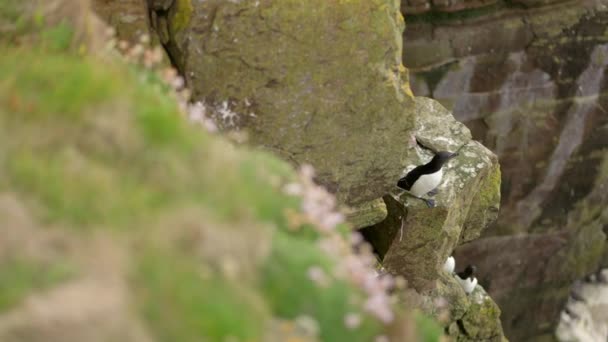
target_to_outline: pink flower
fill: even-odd
[[[361,317],[359,314],[353,313],[349,313],[345,316],[344,320],[346,327],[350,329],[355,329],[360,326],[361,322]]]
[[[308,275],[311,280],[319,286],[324,287],[328,286],[329,284],[329,280],[325,272],[321,267],[317,266],[313,266],[308,269]]]

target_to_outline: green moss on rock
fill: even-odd
[[[230,2],[214,0],[192,3],[195,13],[214,13],[214,15],[193,17],[187,28],[175,34],[169,47],[193,90],[194,96],[216,108],[227,108],[240,115],[228,118],[215,112],[220,127],[225,130],[246,129],[251,143],[266,148],[297,164],[309,163],[315,166],[318,180],[338,195],[342,203],[356,206],[384,196],[402,171],[403,161],[408,154],[402,144],[392,142],[395,137],[407,137],[413,128],[413,100],[403,89],[401,52],[403,21],[399,13],[397,1],[295,1]]]
[[[383,199],[379,197],[379,199],[374,200],[352,208],[348,212],[347,219],[351,225],[355,228],[362,228],[374,225],[384,220],[388,214],[386,205]]]
[[[177,34],[181,31],[185,29],[188,25],[191,19],[194,9],[192,4],[192,0],[177,0],[173,2],[170,11],[170,27],[173,34]]]

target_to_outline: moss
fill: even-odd
[[[388,213],[386,205],[383,200],[384,199],[380,198],[373,201],[367,202],[359,206],[352,208],[347,215],[347,219],[352,225],[356,229],[368,227],[378,223],[382,221],[386,218]]]
[[[228,2],[216,1],[192,2],[195,12],[216,14],[212,16],[195,16],[183,33],[174,35],[176,55],[185,57],[184,63],[178,62],[184,75],[194,75],[191,83],[195,97],[213,105],[228,103],[233,111],[250,115],[241,115],[234,122],[218,120],[222,130],[247,129],[250,144],[269,147],[286,159],[299,164],[304,162],[316,165],[319,182],[336,191],[340,201],[349,205],[357,205],[380,197],[387,192],[402,170],[402,149],[387,148],[391,136],[400,136],[413,127],[411,100],[401,87],[401,30],[403,26],[396,1],[290,1],[262,2],[257,7],[251,2]],[[327,96],[327,89],[332,89],[331,100],[318,101]],[[364,144],[360,140],[362,136],[368,137]],[[381,109],[374,103],[384,103]],[[264,50],[260,46],[273,47]],[[359,120],[351,120],[354,114]]]
[[[146,142],[150,143],[156,147],[167,146],[174,148],[176,152],[180,150],[185,153],[193,153],[193,147],[197,139],[193,135],[192,130],[187,127],[183,120],[178,120],[179,115],[174,101],[169,96],[159,96],[158,92],[150,91],[150,87],[136,93],[136,98],[140,100],[138,105],[135,109],[138,126]]]
[[[139,307],[153,332],[163,341],[198,341],[203,340],[222,341],[230,338],[247,341],[262,340],[264,329],[269,319],[269,313],[251,291],[244,285],[229,281],[216,274],[209,274],[205,277],[202,276],[201,268],[193,259],[159,250],[149,250],[142,255],[134,275],[134,284],[137,289]]]
[[[115,94],[117,89],[121,89],[119,79],[110,67],[102,70],[91,63],[75,56],[51,54],[44,55],[44,59],[37,53],[25,53],[21,51],[4,49],[3,55],[0,61],[0,79],[4,80],[0,84],[0,100],[8,113],[18,116],[20,120],[28,120],[42,116],[51,117],[58,119],[73,120],[85,113],[84,109],[95,105]]]
[[[478,289],[470,295],[477,298],[471,298],[471,304],[462,320],[462,327],[464,330],[457,340],[460,341],[475,341],[479,340],[490,341],[500,341],[502,330],[500,319],[501,312],[497,305],[491,300],[483,290]]]
[[[468,242],[478,237],[485,228],[497,218],[499,209],[500,199],[501,173],[499,164],[496,163],[487,170],[487,174],[477,185],[478,191],[475,195],[463,226],[460,243]]]
[[[25,297],[35,291],[47,289],[60,283],[71,277],[74,273],[74,269],[66,263],[62,262],[55,262],[48,265],[30,260],[26,259],[11,259],[0,262],[0,311],[4,311],[9,309],[20,302]]]
[[[192,16],[193,10],[193,6],[191,0],[175,0],[170,10],[170,16],[171,33],[175,34],[185,29],[188,25]]]
[[[118,223],[132,217],[134,213],[146,208],[152,208],[153,204],[161,202],[161,194],[143,187],[135,180],[131,179],[126,175],[120,176],[113,170],[104,165],[97,164],[80,155],[75,151],[66,150],[56,154],[42,157],[23,151],[18,152],[8,163],[8,171],[11,178],[11,183],[14,188],[34,196],[48,209],[44,214],[47,220],[56,221],[65,221],[78,226],[85,226],[90,223]]]
[[[434,319],[428,317],[428,316],[418,313],[415,316],[418,337],[417,342],[432,342],[441,341],[444,334],[441,328]]]
[[[67,51],[70,47],[73,40],[74,32],[71,26],[64,22],[62,22],[57,25],[53,27],[49,27],[45,29],[41,35],[42,43],[44,47],[45,45],[48,49],[58,51]]]
[[[316,320],[320,327],[320,340],[327,341],[369,341],[380,332],[380,324],[366,316],[361,325],[358,329],[348,329],[344,323],[344,318],[348,313],[359,312],[363,298],[362,294],[351,291],[346,283],[336,280],[332,280],[332,265],[323,255],[313,242],[303,241],[283,233],[278,233],[275,237],[273,244],[273,250],[268,262],[264,267],[261,288],[269,304],[279,317],[289,319],[294,319],[299,316],[306,315]],[[325,286],[314,283],[308,276],[310,267],[319,267],[325,270],[331,282]]]

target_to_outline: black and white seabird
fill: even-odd
[[[453,256],[449,256],[446,260],[443,266],[443,269],[446,273],[451,274],[454,272],[455,266],[455,259]]]
[[[473,265],[468,265],[463,272],[456,273],[456,278],[463,288],[466,294],[470,294],[475,288],[477,284],[477,279],[473,276],[477,268]]]
[[[570,296],[569,297],[574,301],[586,302],[585,298],[580,294],[579,293],[576,289],[572,289],[570,292]]]
[[[426,164],[418,166],[411,171],[404,177],[398,181],[397,186],[402,189],[409,191],[414,196],[426,202],[429,207],[435,207],[435,202],[431,199],[425,199],[420,197],[427,194],[438,187],[441,182],[443,174],[442,167],[451,159],[458,155],[458,153],[452,153],[445,151],[440,151],[433,157],[431,161]]]
[[[562,311],[561,316],[561,318],[566,321],[568,322],[574,320],[580,320],[581,317],[569,308],[567,307]]]

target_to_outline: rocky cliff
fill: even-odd
[[[414,98],[409,90],[408,73],[401,63],[403,22],[397,1],[316,1],[202,2],[176,1],[163,7],[153,1],[148,3],[157,24],[155,28],[173,61],[193,91],[193,96],[210,108],[210,114],[224,132],[246,132],[248,144],[262,147],[297,165],[309,163],[317,170],[316,179],[336,195],[340,203],[349,207],[349,218],[381,254],[383,266],[391,273],[404,276],[422,301],[443,295],[440,290],[448,288],[450,296],[467,301],[463,292],[444,283],[438,269],[456,246],[476,238],[496,217],[498,209],[500,174],[496,157],[480,144],[472,140],[469,130],[457,121],[437,102],[423,98]],[[462,155],[449,170],[434,209],[425,208],[419,201],[398,197],[394,184],[408,168],[424,162],[433,155],[430,151],[459,150]],[[495,307],[489,317],[484,317],[488,326],[483,334],[477,335],[472,324],[451,331],[461,339],[501,339],[499,311],[488,297],[484,296]],[[472,305],[463,305],[460,314],[450,316],[450,322],[457,322],[465,315],[480,315]]]
[[[441,6],[438,2],[415,11],[418,2],[407,1],[404,8],[409,25],[404,35],[404,64],[411,69],[412,89],[416,95],[433,97],[447,107],[472,130],[472,134],[500,157],[502,173],[501,213],[496,223],[483,233],[483,237],[457,250],[457,258],[482,263],[481,280],[503,311],[503,323],[508,337],[518,341],[551,339],[572,282],[606,264],[606,235],[608,198],[606,194],[608,133],[607,95],[608,12],[604,1],[536,1],[450,2],[452,7]]]
[[[161,58],[145,44],[130,46],[118,45],[126,53],[120,56],[106,27],[80,1],[22,2],[0,7],[0,27],[3,31],[0,61],[0,267],[0,341],[341,341],[437,339],[440,333],[433,321],[393,304],[388,289],[392,287],[393,277],[376,277],[370,250],[348,229],[335,206],[335,198],[313,182],[314,169],[304,165],[299,172],[269,153],[237,145],[186,120],[201,108],[188,106],[186,92],[178,77],[159,65]]]
[[[412,96],[407,69],[401,64],[403,20],[397,1],[154,1],[94,1],[94,7],[122,39],[149,44],[137,35],[149,31],[185,80],[188,89],[173,75],[166,85],[153,67],[144,45],[117,44],[128,60],[139,60],[141,64],[125,66],[110,45],[90,43],[91,25],[97,22],[85,7],[66,6],[65,1],[47,3],[32,1],[30,6],[3,9],[0,24],[18,18],[22,26],[0,25],[9,34],[7,54],[0,59],[0,71],[7,82],[0,84],[0,126],[6,139],[2,142],[1,205],[8,242],[0,271],[19,275],[1,291],[0,338],[17,339],[25,333],[33,339],[91,340],[128,339],[133,341],[223,339],[282,341],[291,338],[306,340],[438,340],[437,328],[425,318],[410,319],[415,307],[439,320],[447,333],[459,341],[504,340],[497,305],[480,286],[469,296],[441,267],[456,246],[476,239],[497,216],[500,197],[500,171],[496,156],[472,137],[470,131],[435,100]],[[459,151],[461,156],[448,166],[433,209],[394,188],[400,176],[441,150]],[[392,277],[369,277],[371,255],[354,233],[354,249],[345,237],[352,235],[335,206],[343,207],[352,226],[361,230],[382,258],[382,267],[408,284],[394,289],[399,302],[393,304],[386,292]],[[188,124],[184,116],[203,118],[227,137],[250,146],[240,146]],[[57,8],[82,8],[75,22],[60,19]],[[35,63],[39,53],[45,53],[45,63]],[[106,51],[102,60],[94,57],[99,49]],[[57,303],[73,303],[57,311]],[[299,179],[292,170],[293,165],[301,170]],[[183,102],[191,93],[194,104]],[[332,193],[315,186],[313,179]]]

